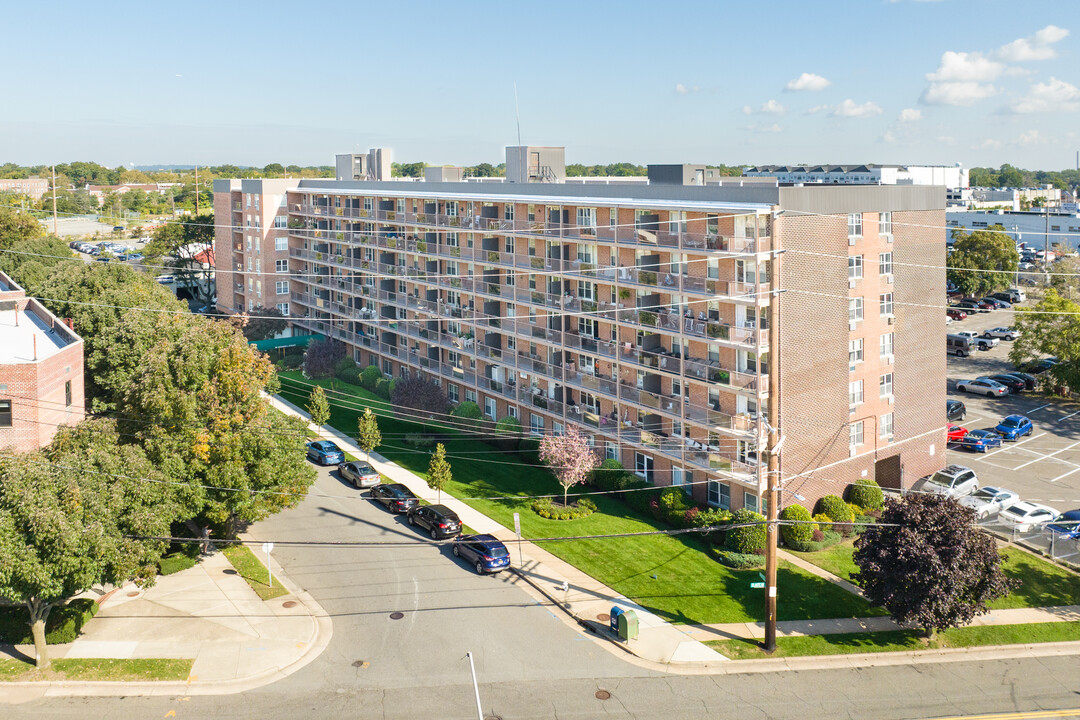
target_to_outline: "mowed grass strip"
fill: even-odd
[[[749,586],[759,580],[757,571],[732,571],[711,558],[706,544],[690,535],[543,542],[544,538],[640,532],[670,528],[634,511],[627,504],[604,495],[591,496],[599,511],[579,520],[563,521],[544,519],[532,511],[530,499],[512,497],[562,493],[549,470],[525,463],[516,453],[504,453],[474,438],[389,416],[388,403],[369,391],[336,380],[335,386],[349,396],[327,392],[331,408],[330,425],[355,437],[358,417],[368,405],[376,413],[384,441],[376,452],[425,479],[431,452],[406,446],[400,438],[409,433],[441,432],[454,479],[443,489],[508,528],[513,528],[513,512],[520,513],[523,536],[669,621],[694,624],[760,621],[764,619],[764,593]],[[857,596],[784,562],[779,569],[778,618],[784,620],[870,616],[881,613]],[[301,407],[307,402],[312,383],[297,372],[281,372],[282,396]],[[329,379],[318,383],[329,389]],[[507,500],[486,499],[509,496]],[[578,486],[575,491],[592,489]]]
[[[934,639],[927,638],[918,630],[906,630],[777,638],[776,652],[767,655],[756,641],[736,639],[712,641],[705,643],[718,652],[734,660],[780,657],[811,656],[908,651],[1018,644],[1031,644],[1080,640],[1080,623],[1064,622],[1041,623],[954,628],[937,634]]]
[[[269,578],[267,568],[255,555],[249,547],[243,545],[236,544],[225,547],[222,552],[240,575],[259,596],[263,601],[273,599],[288,594],[288,590],[274,577],[272,586],[266,584]]]
[[[12,659],[0,661],[0,681],[11,682],[44,681],[101,681],[124,682],[149,681],[184,681],[189,677],[194,659],[53,659],[50,668],[40,672],[34,664]]]

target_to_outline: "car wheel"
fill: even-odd
[[[460,557],[460,551],[459,546],[455,543],[453,546],[452,551],[454,556],[456,557]]]
[[[479,574],[483,574],[484,569],[482,563],[478,560],[475,565],[476,572]]]
[[[962,413],[959,418],[959,421],[962,422],[965,420],[966,414],[967,413]]]
[[[996,394],[992,391],[990,391],[987,393],[987,397],[994,397],[995,395]]]
[[[415,526],[416,523],[415,516],[411,514],[407,514],[408,523],[411,525]]]
[[[983,337],[988,339],[991,338],[991,334],[989,332],[985,332],[983,335]]]
[[[437,540],[438,538],[438,534],[436,530],[432,529],[430,532],[430,536],[433,540]]]

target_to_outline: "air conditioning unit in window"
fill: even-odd
[[[892,405],[894,402],[894,396],[890,394],[887,398],[887,400],[888,404]]]
[[[890,325],[894,325],[895,323],[895,316],[890,315],[887,319],[887,324]]]
[[[853,246],[856,245],[856,237],[854,236],[849,236],[848,238],[849,246]]]
[[[894,356],[892,355],[887,355],[882,358],[883,363],[887,365],[892,365],[894,361]]]
[[[887,274],[885,277],[885,282],[889,284],[891,284],[894,282],[894,278],[893,274]]]
[[[849,457],[854,457],[857,453],[857,447],[855,446],[849,446]]]
[[[852,320],[850,321],[849,322],[849,331],[853,331],[856,330],[857,326],[857,321]]]
[[[849,289],[854,289],[856,286],[856,279],[849,279]]]

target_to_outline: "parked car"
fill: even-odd
[[[1013,305],[1006,300],[990,296],[981,300],[981,302],[989,303],[996,309],[1010,309]]]
[[[338,465],[339,474],[344,479],[348,481],[356,488],[369,488],[379,484],[381,481],[381,476],[369,463],[361,461],[354,461],[352,462],[345,462]]]
[[[1043,359],[1032,361],[1022,366],[1021,367],[1024,372],[1035,375],[1045,372],[1058,363],[1057,358],[1043,358]]]
[[[1004,440],[1014,441],[1025,435],[1030,435],[1033,431],[1033,425],[1028,417],[1021,415],[1016,414],[1005,417],[994,429],[1001,435]]]
[[[1055,518],[1054,522],[1046,526],[1047,533],[1055,536],[1059,539],[1067,539],[1076,540],[1080,539],[1080,509],[1065,512]]]
[[[967,336],[950,333],[946,335],[946,344],[947,354],[953,355],[959,357],[966,357],[970,355],[972,351],[972,344],[970,340]]]
[[[128,254],[127,259],[129,261],[138,261],[144,259],[144,255],[136,252],[137,253],[132,253]]]
[[[308,443],[307,448],[307,457],[320,465],[336,465],[345,461],[344,454],[336,444],[330,441],[316,441]]]
[[[990,329],[984,331],[982,335],[985,338],[999,338],[1011,341],[1015,340],[1020,334],[1020,332],[1014,328],[1008,327],[998,327]]]
[[[986,452],[990,449],[1002,446],[1002,437],[993,430],[981,429],[976,429],[968,432],[959,443],[960,447],[976,452]]]
[[[964,403],[958,400],[948,399],[946,402],[946,411],[947,415],[946,419],[949,421],[963,421],[966,416],[966,407]]]
[[[993,380],[981,379],[963,380],[957,382],[956,389],[960,392],[967,392],[985,395],[989,397],[1000,397],[1008,394],[1008,388]]]
[[[977,520],[982,521],[999,514],[1003,510],[1019,501],[1018,493],[998,487],[986,486],[979,489],[971,495],[959,499],[958,501],[961,505],[972,508],[975,512]]]
[[[975,472],[969,468],[957,465],[949,465],[930,476],[926,486],[926,491],[944,495],[948,497],[957,498],[972,494],[979,488],[978,480]]]
[[[1001,342],[996,338],[990,338],[980,337],[978,332],[967,330],[963,330],[953,333],[957,335],[967,337],[972,345],[983,351],[988,350]]]
[[[952,318],[946,315],[945,320],[945,322],[946,326],[950,325],[954,322]]]
[[[981,308],[978,302],[973,300],[962,300],[952,305],[952,308],[962,310],[969,313],[969,314],[979,312],[988,312],[988,309]]]
[[[966,428],[957,425],[949,424],[947,430],[947,442],[958,442],[964,438],[969,432]]]
[[[408,510],[407,518],[410,525],[418,525],[429,530],[430,535],[432,539],[437,539],[455,536],[461,534],[461,521],[454,511],[442,505],[435,505],[421,506],[417,505]]]
[[[508,567],[510,563],[510,555],[504,544],[488,533],[478,535],[463,535],[455,539],[453,546],[453,554],[471,563],[478,574],[489,572],[498,572]]]
[[[1028,501],[1019,501],[1004,509],[998,514],[998,522],[1018,532],[1025,533],[1037,528],[1041,525],[1047,524],[1057,518],[1060,513],[1053,508]]]
[[[997,302],[991,299],[980,299],[975,301],[978,307],[982,311],[987,312],[991,310],[999,309]]]
[[[1025,381],[1010,374],[997,374],[995,375],[982,377],[978,379],[988,379],[999,383],[1007,387],[1011,393],[1018,393],[1026,390],[1026,385]]]
[[[956,308],[950,308],[946,310],[947,317],[957,321],[966,319],[968,314],[964,311]]]
[[[1030,374],[1019,371],[1014,371],[1007,373],[1010,375],[1019,378],[1025,382],[1025,390],[1035,390],[1037,383],[1037,378]]]
[[[409,509],[418,505],[419,501],[409,488],[400,483],[375,485],[370,492],[372,499],[381,503],[390,511],[396,513],[406,513]]]

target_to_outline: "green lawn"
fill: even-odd
[[[249,547],[237,544],[233,544],[225,547],[222,552],[241,576],[246,580],[249,585],[264,601],[288,594],[288,590],[282,586],[276,577],[273,578],[273,586],[268,586],[268,572],[266,567],[255,555]]]
[[[689,536],[653,536],[645,537],[540,543],[544,548],[671,622],[711,623],[763,621],[763,592],[749,587],[758,578],[757,571],[731,571],[710,558],[703,543]],[[513,512],[520,512],[523,536],[533,540],[568,535],[593,535],[654,530],[668,528],[635,512],[622,502],[603,496],[594,496],[600,512],[575,521],[546,520],[533,513],[528,500],[489,500],[485,497],[557,493],[561,490],[548,470],[524,464],[516,454],[501,455],[481,441],[451,433],[445,442],[455,478],[443,491],[461,499],[506,527],[513,527]],[[783,563],[779,571],[778,617],[782,620],[865,616],[877,614],[864,600],[797,568]],[[404,434],[431,431],[426,426],[385,416],[386,401],[360,388],[337,381],[336,386],[354,395],[346,401],[352,408],[341,407],[341,396],[328,391],[331,408],[331,425],[353,436],[365,402],[371,402],[385,441],[376,452],[425,478],[431,452],[407,447],[400,439]],[[298,372],[281,372],[282,396],[302,407],[311,391]],[[329,387],[329,379],[319,384]]]
[[[11,659],[0,661],[0,682],[65,680],[130,682],[141,681],[183,681],[189,677],[193,659],[61,659],[53,660],[50,668],[39,672],[33,664]]]
[[[909,630],[778,638],[776,652],[767,655],[754,640],[728,640],[710,641],[706,644],[727,657],[737,660],[773,657],[808,656],[903,651],[1015,644],[1024,644],[1080,640],[1080,623],[1059,622],[958,628],[939,633],[934,640],[925,639],[919,631]]]
[[[1080,604],[1080,575],[1032,554],[1016,548],[1007,548],[1002,551],[1004,571],[1008,577],[1019,581],[1020,585],[1007,596],[988,604],[991,609],[1056,606]],[[852,558],[853,550],[853,540],[847,540],[824,550],[812,553],[793,552],[793,554],[849,581],[857,568]]]

